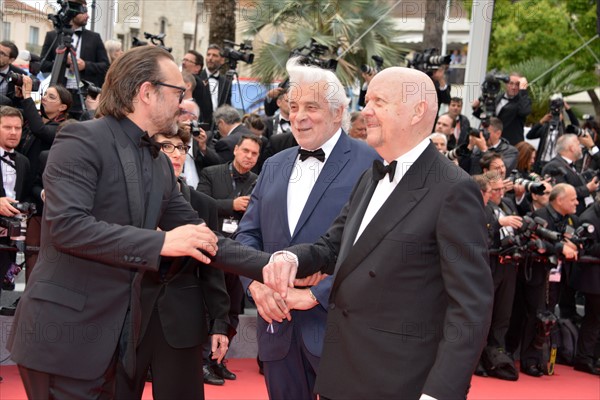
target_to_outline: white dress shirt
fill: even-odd
[[[303,209],[325,163],[340,137],[341,133],[341,127],[330,139],[321,146],[321,148],[325,154],[325,161],[322,162],[313,157],[311,157],[301,162],[297,154],[289,180],[287,194],[287,212],[290,234],[293,235]],[[318,149],[309,149],[313,151]]]
[[[355,243],[376,214],[402,179],[406,172],[425,150],[430,143],[428,136],[411,150],[396,159],[397,163],[394,178],[391,183],[387,175],[379,181],[365,212],[354,242]],[[389,163],[384,162],[385,166]]]
[[[16,168],[10,165],[6,162],[0,160],[3,182],[3,186],[7,197],[14,199],[16,198],[16,193],[15,188],[17,175]],[[3,149],[0,149],[0,154],[4,155],[7,151]],[[14,150],[9,152],[10,153],[14,153]]]

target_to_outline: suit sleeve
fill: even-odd
[[[57,38],[55,31],[51,31],[46,34],[41,53],[41,57],[46,57],[43,62],[41,66],[41,72],[51,72],[54,63],[55,55],[56,43],[53,42]]]
[[[520,90],[519,93],[520,94],[519,103],[517,110],[518,110],[517,113],[520,117],[524,118],[528,116],[532,111],[532,103],[531,99],[528,94],[527,90]]]
[[[493,288],[486,239],[487,233],[485,228],[486,222],[481,196],[475,182],[462,180],[451,186],[441,206],[436,227],[436,234],[440,258],[441,273],[448,299],[448,305],[444,321],[444,327],[455,327],[461,331],[460,337],[444,335],[439,344],[435,362],[428,376],[422,392],[439,399],[446,398],[464,398],[466,394],[463,388],[467,388],[485,343],[491,319],[493,300]]]
[[[87,76],[94,75],[92,76],[101,77],[100,82],[103,82],[110,63],[105,47],[99,35],[95,33],[89,39],[93,38],[93,45],[94,57],[88,60],[84,58],[85,64],[85,72]]]
[[[54,123],[45,124],[37,110],[33,99],[29,98],[22,101],[23,113],[24,119],[28,122],[31,133],[44,142],[51,145],[56,135],[57,125]]]

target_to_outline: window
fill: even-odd
[[[166,32],[167,22],[166,18],[162,17],[159,21],[160,25],[160,34],[165,34]]]
[[[187,50],[192,48],[192,35],[188,34],[184,34],[183,37],[184,44],[183,49],[184,47],[184,52],[187,52]]]
[[[40,28],[31,26],[29,30],[29,43],[32,44],[36,45],[39,44],[39,29]]]
[[[11,40],[11,23],[9,22],[2,22],[2,40]]]

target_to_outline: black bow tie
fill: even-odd
[[[280,125],[287,124],[289,125],[290,123],[290,121],[283,118],[280,118]]]
[[[83,30],[76,30],[75,32],[74,30],[74,34],[80,37],[81,37]]]
[[[140,147],[148,147],[153,158],[157,158],[162,147],[159,143],[157,143],[155,139],[149,136],[147,132],[141,137],[140,142]]]
[[[374,160],[373,165],[373,180],[378,181],[384,178],[388,173],[390,182],[393,180],[395,174],[397,161],[393,161],[389,165],[385,166],[380,160]]]
[[[322,162],[326,161],[325,160],[325,155],[324,151],[320,148],[314,151],[311,151],[303,149],[299,149],[300,161],[304,161],[310,157],[313,157]]]
[[[213,74],[209,76],[208,79],[214,79],[218,80],[219,76],[218,78],[218,75],[215,75]]]
[[[238,172],[235,168],[232,168],[232,176],[234,181],[238,183],[243,183],[247,181],[250,175],[250,172],[249,172],[242,174]]]
[[[4,152],[3,157],[7,157],[14,161],[16,158],[16,152]]]

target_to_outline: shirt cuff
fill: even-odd
[[[595,146],[590,149],[589,150],[589,154],[593,156],[593,155],[597,154],[600,150],[599,150],[598,146]]]
[[[296,266],[299,266],[299,261],[297,255],[291,252],[286,250],[281,250],[283,251],[278,251],[272,254],[269,260],[269,263],[273,262],[275,256],[281,255],[286,261],[290,261],[294,262]]]
[[[424,394],[422,394],[419,400],[437,400],[437,399],[428,395]]]

